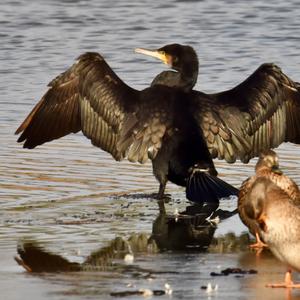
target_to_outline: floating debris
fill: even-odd
[[[151,297],[153,295],[153,291],[149,289],[140,289],[139,292],[141,292],[144,297]]]
[[[207,286],[201,286],[201,289],[205,290],[207,294],[211,294],[217,292],[219,287],[218,288],[218,284],[217,284],[214,286],[209,282]]]
[[[172,290],[170,285],[167,283],[165,283],[165,293],[168,295],[172,295],[173,290]]]
[[[252,269],[248,270],[244,270],[239,268],[226,268],[219,273],[213,272],[210,273],[211,276],[228,276],[230,274],[244,275],[247,274],[256,274],[258,273],[257,270]]]
[[[211,283],[208,283],[206,291],[206,293],[210,294],[217,291],[218,289],[218,285],[217,284],[213,287]]]
[[[156,290],[144,289],[141,289],[133,291],[128,291],[114,292],[110,293],[110,296],[116,297],[120,297],[137,296],[142,296],[146,298],[154,296],[161,296],[166,294],[167,293],[163,290]]]

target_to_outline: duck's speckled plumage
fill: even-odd
[[[280,260],[287,265],[287,270],[284,282],[267,284],[268,287],[300,288],[300,284],[292,281],[291,268],[300,271],[300,207],[288,194],[266,177],[258,177],[254,183],[248,195],[244,210],[248,213],[248,217],[252,219],[256,222],[259,234],[275,256]]]
[[[287,265],[288,269],[286,273],[284,282],[278,283],[266,284],[270,287],[300,288],[300,284],[292,282],[291,268],[300,271],[300,211],[299,190],[297,184],[291,179],[284,175],[279,175],[278,164],[278,158],[274,150],[267,153],[262,154],[256,166],[256,175],[248,179],[242,186],[239,198],[239,210],[240,216],[244,223],[248,226],[250,231],[257,233],[260,238],[264,241],[276,257]]]
[[[261,154],[259,159],[256,165],[256,174],[244,181],[241,187],[239,192],[238,205],[239,214],[242,221],[249,229],[249,230],[254,236],[259,230],[259,229],[256,221],[248,217],[245,211],[245,205],[247,202],[252,189],[254,185],[259,178],[263,178],[267,179],[285,193],[286,193],[290,200],[291,201],[296,204],[300,204],[300,192],[298,187],[296,183],[291,179],[287,176],[272,169],[274,167],[278,168],[278,159],[277,155],[274,151],[270,150]]]
[[[260,230],[260,235],[267,244],[276,257],[298,271],[300,271],[300,207],[295,204],[289,196],[289,195],[269,180],[257,183],[261,185],[261,187],[254,187],[261,190],[260,191],[264,197],[263,204],[262,213],[265,217],[264,224],[265,230]]]

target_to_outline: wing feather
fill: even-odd
[[[105,61],[102,56],[97,53],[85,53],[79,57],[77,61],[67,70],[52,80],[49,84],[49,89],[17,130],[16,134],[22,133],[17,142],[25,141],[23,146],[27,148],[32,148],[49,141],[80,130],[90,139],[93,144],[112,154],[115,159],[119,160],[123,158],[126,151],[121,152],[116,148],[117,141],[120,137],[120,133],[125,115],[134,110],[136,101],[138,100],[138,92],[125,84],[112,70]]]
[[[201,128],[209,149],[213,157],[225,158],[226,162],[234,162],[237,158],[246,163],[251,158],[259,155],[261,151],[276,147],[285,141],[300,143],[300,118],[298,117],[300,113],[300,85],[292,81],[282,72],[280,68],[273,64],[263,64],[251,75],[243,82],[233,89],[216,94],[206,94],[194,91],[191,108],[194,116]]]
[[[94,53],[85,53],[79,57],[76,63],[49,83],[49,89],[17,130],[17,134],[22,133],[17,142],[24,142],[24,147],[31,148],[62,136],[82,130],[83,134],[90,139],[92,144],[108,152],[118,161],[126,157],[131,161],[146,162],[149,157],[153,159],[162,146],[163,140],[178,130],[187,135],[188,130],[184,124],[191,115],[201,128],[211,155],[232,163],[237,159],[246,162],[264,150],[276,147],[284,141],[300,143],[300,85],[292,81],[274,64],[265,64],[261,66],[241,84],[230,90],[216,94],[209,95],[194,91],[181,97],[179,105],[172,97],[180,94],[173,89],[159,85],[140,92],[128,87],[110,68],[101,55]],[[184,105],[181,101],[188,101]],[[183,114],[182,110],[188,110]]]

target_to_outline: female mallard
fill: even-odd
[[[259,178],[263,178],[267,179],[288,195],[289,198],[295,203],[300,203],[300,192],[298,187],[296,183],[291,179],[287,176],[283,174],[279,168],[279,163],[277,154],[272,150],[268,150],[268,151],[261,153],[260,157],[257,163],[255,168],[256,174],[244,181],[240,189],[238,203],[238,209],[240,217],[243,223],[248,227],[250,232],[256,237],[257,242],[249,247],[260,248],[266,246],[261,240],[259,234],[259,229],[257,223],[253,218],[249,218],[247,213],[245,203],[250,200],[248,199],[254,185]]]
[[[269,247],[272,252],[278,259],[287,264],[288,268],[285,277],[284,283],[269,284],[266,286],[273,287],[300,288],[300,284],[294,284],[292,280],[291,273],[292,268],[300,271],[300,208],[291,197],[290,195],[278,186],[267,176],[262,176],[256,178],[245,199],[244,206],[244,211],[246,215],[251,221],[255,223],[259,234]]]

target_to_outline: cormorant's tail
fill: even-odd
[[[81,264],[74,262],[70,262],[66,259],[58,255],[47,252],[45,250],[33,243],[25,243],[18,246],[17,252],[18,250],[19,257],[15,257],[15,259],[19,265],[20,265],[29,272],[49,272],[70,271],[79,271],[81,268]]]
[[[219,203],[219,199],[224,197],[228,197],[232,195],[238,195],[238,189],[237,189],[219,178],[215,176],[209,174],[209,173],[198,170],[194,170],[190,176],[187,181],[186,191],[186,195],[187,199],[193,202],[200,203],[205,203],[203,202],[212,203]]]

